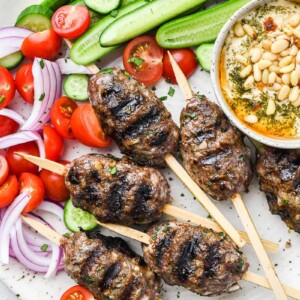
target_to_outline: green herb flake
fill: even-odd
[[[243,259],[239,258],[238,263],[239,268],[242,269],[244,265],[244,263]]]
[[[163,230],[164,233],[167,233],[170,229],[169,225],[168,227],[167,225]]]
[[[155,233],[151,235],[152,239],[157,239],[157,233]]]
[[[289,200],[288,199],[284,199],[283,202],[285,204],[289,204]]]
[[[141,58],[131,57],[132,58],[128,59],[128,62],[134,63],[136,66],[140,67],[145,61],[145,60]]]
[[[71,237],[70,236],[70,233],[66,233],[64,236],[67,238]]]
[[[175,89],[172,87],[170,87],[168,93],[169,96],[173,97],[175,93]]]
[[[111,11],[110,16],[114,18],[119,14],[119,10],[116,9],[116,10]]]
[[[112,68],[108,68],[103,70],[102,70],[98,73],[103,74],[113,74],[113,69]]]
[[[180,196],[183,197],[186,195],[183,193],[182,192]]]
[[[160,226],[155,226],[155,231],[158,232],[160,228],[158,227]]]
[[[42,58],[39,63],[40,63],[40,66],[42,70],[45,66],[44,60]]]
[[[64,60],[67,65],[68,61],[66,57]]]
[[[159,98],[162,102],[163,101],[167,100],[167,96],[163,96]]]
[[[109,171],[111,175],[115,175],[116,174],[118,170],[116,166],[114,167],[109,169]]]
[[[44,93],[40,95],[39,100],[39,101],[43,101],[45,97],[45,93]]]
[[[152,91],[156,91],[156,87],[154,85],[152,88]]]
[[[219,237],[223,238],[225,236],[224,232],[220,232],[218,233]]]
[[[0,103],[2,103],[4,101],[5,97],[3,94],[0,98]]]
[[[168,77],[165,81],[167,82],[165,83],[171,83],[171,79],[169,78]]]
[[[43,244],[41,247],[41,251],[46,252],[46,251],[48,248],[48,244]]]
[[[185,113],[182,115],[190,117],[192,119],[193,119],[198,115],[194,112],[192,113]]]

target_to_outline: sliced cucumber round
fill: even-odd
[[[64,210],[64,221],[66,226],[69,230],[73,232],[79,232],[81,227],[84,230],[90,230],[96,227],[97,226],[96,219],[93,215],[87,212],[86,212],[79,208],[75,208],[73,204],[71,199],[70,199],[66,202]]]
[[[212,55],[214,44],[201,44],[196,50],[196,54],[198,61],[203,69],[208,72],[210,72]]]
[[[88,82],[89,78],[87,75],[79,74],[70,74],[65,81],[63,86],[66,96],[75,100],[80,101],[88,100]]]
[[[116,9],[121,5],[121,0],[84,0],[85,4],[90,8],[95,11],[101,14],[107,14]]]
[[[24,27],[36,32],[43,31],[51,28],[52,27],[51,20],[53,13],[51,10],[44,6],[40,5],[31,5],[25,9],[20,13],[18,17],[15,25],[19,27]]]
[[[21,63],[23,59],[23,55],[22,55],[21,51],[17,51],[17,52],[11,54],[4,57],[0,59],[0,66],[4,67],[7,69],[12,69],[16,67]]]

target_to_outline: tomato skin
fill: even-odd
[[[28,172],[36,174],[38,174],[38,170],[39,170],[38,166],[37,166],[18,155],[13,152],[22,152],[26,154],[37,156],[39,156],[39,151],[37,146],[35,142],[29,142],[27,143],[21,144],[13,146],[7,149],[6,156],[5,156],[9,166],[10,174],[14,174],[18,176],[22,173],[24,172]]]
[[[107,147],[112,143],[112,138],[105,134],[91,104],[84,104],[76,108],[71,118],[71,125],[72,131],[75,137],[83,144],[87,146],[94,147],[98,147],[100,148]]]
[[[83,287],[78,285],[76,285],[67,290],[61,297],[60,300],[93,300],[95,299],[93,295],[93,294]]]
[[[0,208],[2,208],[10,205],[14,200],[18,194],[19,191],[18,186],[18,181],[16,176],[14,175],[10,175],[7,179],[0,187]]]
[[[185,49],[175,49],[169,50],[172,55],[179,66],[187,78],[191,76],[195,71],[197,69],[198,63],[197,63],[195,54],[192,49],[187,48],[183,48]],[[174,84],[177,83],[170,60],[169,56],[167,51],[164,52],[163,63],[163,77],[169,80]]]
[[[125,48],[123,55],[123,63],[126,71],[141,82],[145,84],[149,84],[154,83],[160,79],[162,75],[163,69],[162,58],[163,60],[163,49],[159,46],[154,38],[150,36],[141,36],[132,40]],[[142,59],[142,64],[139,66],[133,62],[129,62],[133,58],[138,59]]]
[[[56,202],[67,201],[70,197],[70,193],[65,184],[65,181],[64,176],[58,174],[44,169],[40,172],[39,176],[44,184],[46,197]],[[64,165],[71,163],[67,161],[60,161],[58,162]]]
[[[88,28],[90,23],[90,14],[88,9],[83,5],[78,5],[74,6],[66,5],[59,8],[54,14],[51,21],[53,29],[58,35],[64,38],[73,39],[77,38],[83,34]]]
[[[14,79],[11,73],[5,68],[1,66],[0,67],[0,109],[1,109],[7,106],[13,99],[15,95],[15,89],[16,91]]]
[[[71,126],[71,117],[74,111],[77,107],[77,104],[71,99],[67,97],[63,96],[56,101],[52,107],[50,113],[51,122],[58,133],[63,137],[67,139],[75,139],[75,137],[72,131]]]
[[[15,80],[17,90],[23,99],[30,104],[33,104],[34,100],[34,80],[32,72],[32,67],[33,63],[29,63],[24,65],[18,70]]]
[[[59,53],[61,48],[62,42],[61,37],[56,34],[53,29],[49,29],[41,32],[34,33],[26,38],[25,39],[21,47],[22,52],[25,57],[32,60],[37,57],[49,60],[53,60]]]
[[[7,178],[9,173],[9,169],[8,164],[4,156],[0,155],[0,186],[5,182]]]
[[[0,137],[4,137],[4,136],[12,134],[18,131],[18,130],[20,126],[18,123],[8,117],[4,116],[0,116],[0,125],[1,123],[0,130]]]
[[[63,139],[52,126],[48,125],[44,125],[43,130],[43,136],[45,148],[46,158],[50,160],[57,161],[60,157],[64,149],[64,141]]]

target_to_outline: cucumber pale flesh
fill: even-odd
[[[90,8],[95,11],[101,14],[107,14],[116,9],[120,6],[121,2],[121,0],[84,0],[85,4]]]
[[[201,44],[196,50],[196,54],[198,61],[203,69],[208,72],[210,72],[211,65],[212,55],[214,44]]]

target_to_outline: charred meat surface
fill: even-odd
[[[280,216],[283,221],[292,229],[300,233],[300,149],[290,150],[277,149],[269,147],[265,147],[262,151],[257,154],[257,162],[256,164],[260,187],[261,191],[265,192],[271,212]]]
[[[177,285],[182,286],[198,294],[206,296],[218,295],[224,293],[231,292],[231,290],[243,276],[249,267],[246,259],[231,240],[222,233],[217,233],[209,229],[198,226],[193,226],[187,223],[168,221],[151,227],[148,232],[151,237],[150,245],[143,245],[144,258],[150,269],[159,275],[168,285]]]
[[[132,251],[124,240],[117,238],[107,237],[102,235],[96,231],[89,233],[78,232],[67,237],[62,237],[61,244],[64,250],[63,260],[67,274],[73,278],[78,283],[91,291],[97,300],[103,300],[107,299],[116,300],[157,300],[160,283],[158,278],[146,265],[143,259]]]
[[[181,152],[186,170],[192,178],[201,188],[215,199],[220,200],[225,200],[235,193],[247,191],[253,175],[250,158],[251,154],[249,148],[244,144],[242,135],[236,128],[232,126],[219,107],[215,104],[209,101],[206,97],[195,95],[193,99],[190,99],[181,114]]]
[[[67,167],[68,171],[65,177],[66,186],[70,190],[72,201],[75,207],[78,207],[89,212],[102,222],[108,222],[126,224],[142,224],[154,222],[160,219],[162,212],[163,206],[171,201],[169,184],[164,177],[158,170],[148,167],[141,167],[136,165],[129,159],[125,157],[121,159],[111,156],[107,156],[100,154],[89,154],[76,159]]]
[[[138,164],[160,167],[165,167],[164,156],[169,153],[175,154],[178,148],[179,130],[161,100],[151,91],[139,82],[120,69],[114,68],[110,74],[99,74],[92,77],[89,82],[89,98],[97,115],[101,121],[104,131],[114,138],[122,153],[127,155]]]

